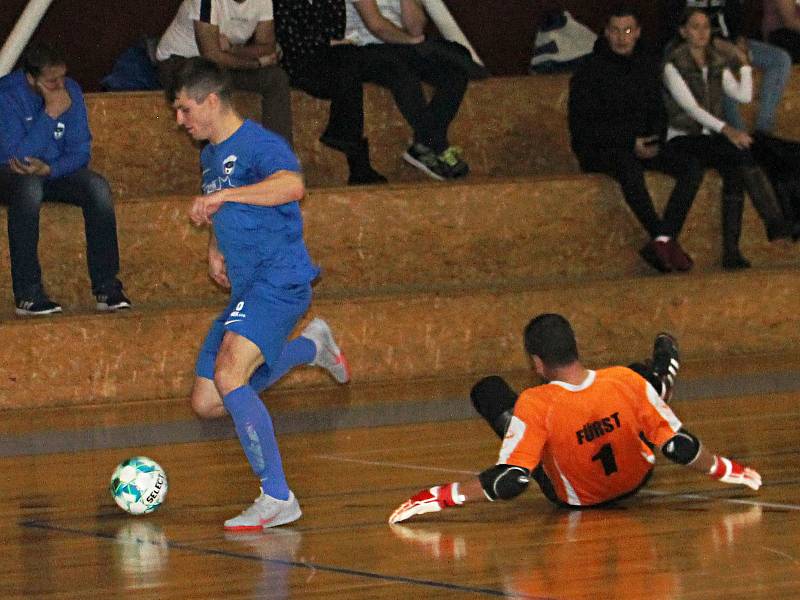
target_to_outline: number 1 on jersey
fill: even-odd
[[[590,460],[595,461],[599,460],[601,462],[605,475],[608,476],[618,471],[618,469],[611,444],[609,443],[603,445],[597,453]]]

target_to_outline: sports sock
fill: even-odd
[[[249,384],[258,394],[268,388],[295,366],[311,363],[316,355],[316,347],[313,341],[300,335],[284,346],[282,352],[271,368],[265,364],[259,367],[252,375]]]
[[[261,489],[268,495],[279,500],[288,500],[289,490],[282,467],[282,462],[269,413],[253,388],[245,384],[224,396],[223,402],[233,419],[236,431],[245,454],[254,472],[261,482]]]

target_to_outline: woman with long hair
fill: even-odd
[[[729,124],[723,118],[723,94],[745,104],[752,100],[752,68],[747,54],[734,45],[717,45],[712,41],[710,19],[702,9],[690,8],[683,13],[680,23],[679,38],[667,48],[663,76],[666,87],[665,101],[669,122],[667,139],[672,148],[695,155],[708,168],[716,168],[723,180],[722,205],[723,269],[742,269],[751,266],[739,250],[745,189],[766,227],[767,238],[771,241],[789,239],[792,231],[781,215],[773,189],[755,162],[749,149],[754,140],[748,133]]]

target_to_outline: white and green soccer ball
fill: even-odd
[[[110,492],[116,503],[125,511],[134,515],[139,515],[151,512],[158,508],[163,502],[167,493],[168,485],[166,473],[158,463],[148,457],[136,456],[124,460],[115,469],[110,480]]]

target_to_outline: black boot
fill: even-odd
[[[387,183],[387,179],[382,175],[373,169],[370,163],[368,140],[364,138],[359,143],[345,151],[350,172],[348,180],[348,184],[354,185]]]
[[[779,203],[771,184],[759,167],[747,167],[741,170],[743,181],[754,206],[765,226],[768,241],[774,241],[780,239],[792,239],[792,228],[790,223],[785,220],[781,212]]]
[[[742,255],[739,249],[739,240],[741,231],[744,202],[743,192],[732,192],[723,194],[722,201],[722,232],[723,248],[722,267],[727,270],[736,270],[750,268],[750,263]]]

